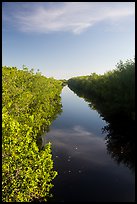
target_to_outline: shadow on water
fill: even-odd
[[[116,120],[116,122],[110,122],[109,125],[108,125],[103,128],[103,131],[107,133],[107,135],[105,139],[106,141],[107,151],[111,156],[117,163],[118,164],[122,163],[134,172],[135,170],[135,139],[134,135],[135,129],[135,125],[133,122],[129,121],[122,122],[121,120]]]
[[[62,109],[61,96],[60,96],[56,98],[56,104],[55,108],[54,113],[50,118],[50,119],[51,125],[53,121],[60,115],[61,115],[62,111],[63,111]],[[40,150],[44,149],[44,146],[42,144],[42,135],[49,132],[50,130],[50,124],[49,126],[45,126],[43,123],[43,127],[39,132],[37,139],[37,145],[39,149]]]
[[[135,124],[135,120],[131,120],[133,119],[127,117],[125,113],[115,111],[115,107],[113,105],[113,115],[106,113],[103,109],[103,105],[99,111],[103,117],[104,120],[108,122],[108,125],[104,126],[105,127],[101,130],[107,134],[106,139],[105,137],[106,143],[107,151],[111,156],[117,163],[118,164],[123,164],[133,171],[134,173],[135,167]],[[103,111],[103,115],[102,113]]]
[[[88,104],[91,109],[94,109],[99,113],[103,120],[104,120],[109,124],[102,128],[102,133],[108,134],[106,135],[105,141],[107,149],[107,153],[116,161],[118,165],[123,164],[127,167],[134,173],[135,171],[135,119],[135,115],[134,113],[130,113],[127,111],[123,109],[122,104],[120,104],[108,103],[106,99],[106,101],[100,101],[99,99],[89,96],[88,94],[82,93],[78,90],[74,90],[72,89],[79,97],[84,98],[84,100],[89,103]]]

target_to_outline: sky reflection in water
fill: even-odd
[[[102,129],[106,124],[95,110],[91,110],[85,101],[74,94],[68,87],[64,87],[62,94],[62,99],[63,111],[53,123],[45,138],[44,133],[42,137],[43,143],[44,146],[49,140],[52,144],[52,150],[54,163],[54,167],[58,172],[59,174],[54,181],[55,187],[53,190],[54,197],[53,201],[87,201],[91,202],[95,201],[97,202],[110,201],[115,202],[134,201],[134,177],[130,170],[123,165],[118,166],[117,164],[107,153],[105,141],[105,134],[102,134]]]

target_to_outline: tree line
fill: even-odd
[[[95,73],[93,73],[90,75],[86,76],[74,77],[68,80],[68,84],[69,88],[73,90],[80,96],[82,96],[88,99],[90,99],[98,104],[99,108],[96,108],[102,111],[101,112],[101,113],[105,113],[109,118],[110,115],[110,117],[114,115],[124,115],[124,116],[133,120],[135,119],[135,61],[133,60],[127,60],[125,63],[121,61],[117,64],[115,69],[111,71],[109,71],[102,75],[99,75]]]
[[[117,64],[115,69],[107,72],[103,75],[98,75],[95,73],[90,74],[92,75],[86,76],[74,77],[68,80],[68,84],[69,88],[73,90],[77,95],[84,98],[92,109],[96,109],[100,114],[107,122],[107,125],[101,130],[107,134],[105,139],[106,143],[107,151],[111,156],[118,164],[122,163],[132,170],[134,173],[135,167],[135,107],[135,60],[128,60],[124,63],[121,61]]]

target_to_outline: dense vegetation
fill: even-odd
[[[95,104],[99,104],[99,108],[96,109],[101,110],[101,113],[107,115],[107,117],[111,117],[119,114],[129,118],[133,120],[135,119],[135,62],[132,60],[127,60],[124,64],[121,60],[117,65],[116,67],[117,68],[112,71],[107,72],[103,75],[98,75],[94,73],[88,76],[85,76],[75,77],[68,80],[68,86],[78,94],[88,99],[92,99],[95,103]],[[100,104],[95,102],[101,101],[100,102]]]
[[[46,201],[51,196],[50,191],[53,185],[52,181],[58,173],[53,168],[53,163],[51,151],[51,145],[49,142],[44,149],[40,150],[37,145],[37,139],[40,134],[48,128],[58,112],[60,112],[62,107],[60,95],[62,88],[62,82],[51,78],[47,78],[39,73],[41,72],[34,73],[33,70],[29,70],[24,67],[23,70],[19,70],[15,67],[2,67],[2,198],[3,202],[30,202],[34,200],[42,200]]]
[[[106,139],[107,151],[118,163],[122,163],[134,171],[135,165],[135,138],[134,134],[135,130],[135,62],[132,60],[127,60],[124,64],[121,60],[117,65],[115,70],[107,72],[103,75],[98,75],[94,73],[89,76],[74,77],[68,80],[68,86],[79,96],[84,98],[88,102],[90,107],[96,109],[100,114],[108,123],[103,129],[107,134]]]

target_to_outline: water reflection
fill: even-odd
[[[114,152],[116,149],[116,143],[109,137],[105,139],[108,134],[112,134],[109,128],[109,124],[102,120],[97,111],[90,109],[83,99],[78,97],[66,87],[65,87],[62,93],[62,97],[63,111],[53,123],[50,128],[49,132],[42,135],[42,141],[43,147],[49,140],[52,144],[52,151],[54,163],[54,168],[58,171],[58,175],[53,182],[54,186],[52,192],[54,196],[51,200],[51,202],[112,202],[123,202],[134,201],[134,175],[132,175],[129,169],[124,166],[124,161],[119,167],[117,164],[110,156],[107,152]],[[111,140],[114,145],[113,151],[110,146]],[[104,133],[101,133],[101,129],[106,125]],[[106,146],[105,141],[107,141],[107,149]]]
[[[105,151],[104,152],[105,146],[105,144],[103,139],[99,137],[96,137],[96,135],[80,126],[75,125],[70,129],[61,129],[55,128],[53,127],[51,131],[48,133],[47,137],[43,135],[42,140],[43,138],[43,145],[50,141],[53,145],[53,154],[54,154],[56,150],[56,154],[55,157],[59,156],[58,154],[60,150],[60,148],[62,152],[64,150],[67,154],[68,155],[74,158],[76,158],[82,161],[83,160],[87,162],[87,161],[94,164],[94,166],[98,164],[101,165],[106,165],[109,161]],[[63,153],[60,157],[64,157]]]
[[[54,162],[54,168],[58,170],[58,174],[57,178],[52,182],[55,186],[52,192],[54,196],[52,202],[62,202],[64,199],[64,202],[68,201],[73,202],[96,202],[111,201],[116,202],[129,201],[133,201],[134,191],[132,187],[133,183],[133,179],[126,168],[121,166],[120,170],[117,166],[109,156],[106,151],[106,146],[103,138],[97,137],[94,133],[90,132],[81,126],[74,125],[71,129],[59,129],[56,127],[52,127],[51,131],[48,133],[47,137],[43,137],[43,144],[50,141],[52,144],[52,150]]]
[[[108,124],[106,125],[102,128],[103,132],[107,134],[106,138],[105,139],[106,141],[107,151],[111,156],[117,163],[118,164],[123,164],[134,172],[135,168],[135,134],[134,136],[135,128],[135,120],[130,117],[127,116],[131,114],[119,110],[118,112],[117,112],[119,105],[120,104],[107,104],[107,102],[103,101],[101,103],[96,99],[92,97],[82,93],[79,91],[77,91],[77,95],[80,97],[85,98],[83,99],[87,102],[92,111],[93,109],[98,111],[98,112],[104,121],[105,120]]]
[[[128,123],[124,123],[120,121],[117,121],[117,123],[114,123],[112,122],[108,125],[104,127],[104,131],[107,132],[106,143],[108,152],[111,156],[117,163],[118,164],[122,163],[134,172],[135,170],[135,138],[134,134],[135,130],[135,126],[133,122],[128,121]]]
[[[60,115],[61,115],[62,111],[62,109],[61,96],[57,96],[54,100],[56,101],[56,106],[54,103],[55,108],[54,110],[54,114],[50,116],[50,119],[49,119],[51,123]],[[43,129],[40,130],[38,134],[37,141],[37,145],[39,148],[40,151],[43,147],[44,149],[44,147],[42,143],[42,139],[41,135],[46,135],[44,134],[50,131],[50,126],[48,126],[44,124],[43,125]]]
[[[132,120],[121,113],[116,113],[112,115],[110,113],[108,114],[104,108],[103,110],[103,106],[98,104],[97,100],[96,102],[97,103],[93,105],[93,102],[89,103],[89,106],[92,107],[96,108],[103,118],[104,120],[108,122],[109,123],[102,128],[103,132],[107,134],[106,138],[105,139],[106,141],[107,151],[111,156],[117,163],[119,166],[119,164],[123,164],[127,167],[133,172],[134,172],[135,168],[135,126],[135,120]]]

